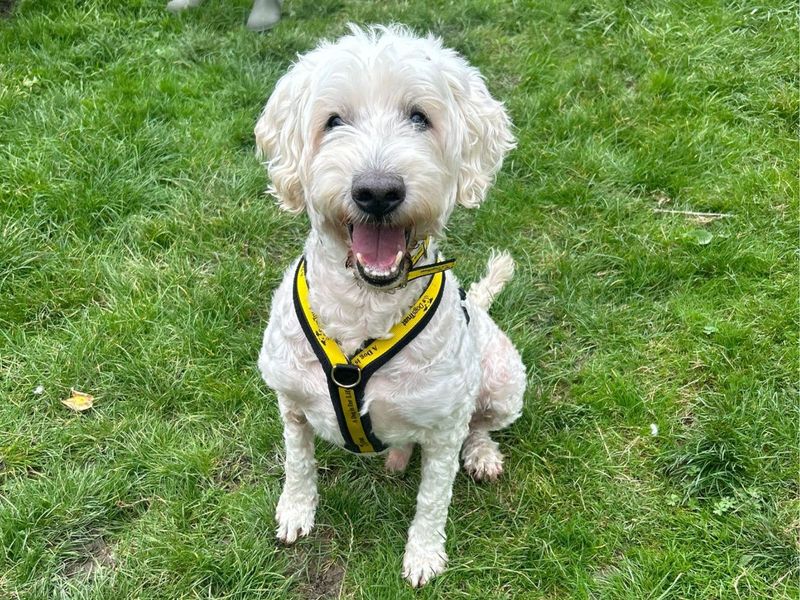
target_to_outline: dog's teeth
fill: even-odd
[[[363,265],[364,263],[363,255],[360,253],[356,253],[356,258],[359,263]]]
[[[395,258],[393,268],[395,268],[399,265],[402,260],[404,256],[404,252],[401,250],[399,250]]]

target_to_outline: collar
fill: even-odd
[[[431,237],[428,237],[418,243],[416,248],[412,254],[411,261],[412,267],[409,271],[407,277],[407,281],[409,281],[422,277],[445,271],[451,269],[455,264],[455,259],[441,261],[435,262],[429,265],[424,265],[420,267],[416,267],[417,263],[427,255],[429,246],[431,242]]]

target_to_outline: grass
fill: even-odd
[[[798,596],[798,177],[798,60],[795,12],[784,3],[651,1],[381,2],[287,0],[285,20],[269,35],[253,35],[243,28],[248,1],[216,0],[179,17],[165,13],[161,0],[0,1],[0,90],[0,598],[68,598],[789,598]],[[476,485],[459,474],[449,519],[450,570],[421,592],[408,590],[399,575],[406,528],[413,512],[419,460],[403,478],[385,475],[379,461],[363,461],[319,443],[321,501],[314,534],[290,550],[275,545],[273,511],[280,490],[282,443],[275,399],[260,381],[254,364],[274,287],[305,236],[306,221],[280,213],[263,194],[266,178],[253,156],[252,125],[274,83],[296,54],[344,31],[344,23],[397,21],[437,33],[483,70],[494,94],[506,101],[520,140],[482,209],[456,213],[446,246],[464,282],[479,275],[490,247],[506,247],[518,258],[519,274],[494,306],[494,315],[520,348],[531,375],[524,416],[500,437],[508,472],[497,486]],[[74,387],[97,396],[93,410],[74,415],[58,402]],[[662,210],[726,213],[709,220]]]

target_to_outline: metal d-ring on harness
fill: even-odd
[[[364,392],[370,377],[413,339],[427,324],[434,315],[443,295],[445,280],[444,271],[452,267],[455,260],[439,262],[409,271],[409,280],[431,274],[431,279],[423,293],[400,321],[391,328],[389,339],[369,340],[362,349],[351,357],[347,357],[335,341],[324,333],[310,307],[308,299],[308,285],[305,274],[305,257],[300,260],[295,274],[293,296],[295,311],[301,326],[325,373],[332,403],[347,450],[356,453],[368,453],[381,452],[387,448],[373,433],[369,413],[361,414]],[[424,242],[412,258],[412,264],[416,264],[426,253],[428,243]]]

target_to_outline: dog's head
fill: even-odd
[[[258,151],[265,158],[272,184],[270,189],[284,209],[295,213],[307,209],[313,227],[335,242],[349,248],[349,262],[363,281],[376,287],[392,287],[404,282],[410,264],[409,253],[418,240],[441,234],[456,203],[469,207],[479,206],[514,139],[504,107],[490,96],[479,72],[453,51],[442,47],[441,41],[435,37],[417,38],[401,27],[374,27],[366,31],[353,27],[350,34],[333,43],[325,43],[301,57],[277,84],[255,128]]]

